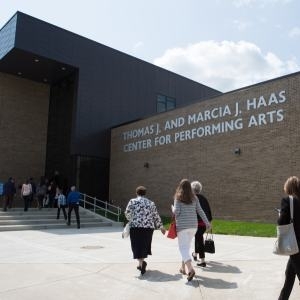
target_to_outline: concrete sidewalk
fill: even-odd
[[[153,255],[147,259],[148,264],[147,273],[141,277],[136,269],[136,263],[132,258],[129,239],[121,239],[121,228],[84,228],[79,230],[70,228],[56,230],[0,232],[0,300],[53,300],[62,299],[97,300],[116,299],[120,300],[155,299],[165,300],[174,299],[219,299],[226,300],[257,299],[266,300],[277,299],[284,280],[284,273],[287,257],[280,257],[272,254],[274,239],[215,235],[216,254],[207,255],[208,264],[206,268],[195,267],[196,271],[196,276],[192,282],[188,283],[185,277],[179,273],[180,257],[177,245],[177,240],[170,240],[163,236],[160,231],[156,231],[153,238]],[[290,300],[300,299],[300,289],[297,279]]]

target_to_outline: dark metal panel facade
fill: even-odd
[[[109,158],[109,129],[113,126],[143,117],[152,115],[156,113],[156,100],[157,94],[163,94],[176,98],[177,108],[203,98],[208,98],[220,94],[220,92],[178,75],[105,46],[19,12],[18,21],[16,47],[56,61],[63,62],[79,69],[78,91],[76,105],[75,119],[71,143],[71,153]]]

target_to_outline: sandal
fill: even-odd
[[[179,271],[181,274],[186,275],[186,273],[184,269],[180,268]]]
[[[192,280],[195,275],[195,271],[193,269],[192,271],[188,273],[187,280],[190,281]]]

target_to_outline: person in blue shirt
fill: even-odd
[[[77,225],[78,230],[80,227],[79,207],[80,197],[80,193],[77,191],[75,186],[72,186],[70,191],[67,197],[67,204],[69,208],[68,211],[68,218],[67,225],[70,226],[71,222],[71,213],[73,209],[74,209],[76,217]]]

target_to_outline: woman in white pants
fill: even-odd
[[[191,186],[190,182],[186,179],[182,179],[177,188],[174,197],[174,206],[171,208],[175,216],[179,250],[181,254],[182,258],[182,264],[180,269],[180,273],[187,275],[187,280],[191,281],[195,275],[195,272],[192,265],[192,261],[190,252],[191,244],[197,230],[197,214],[199,214],[206,226],[207,231],[211,226],[204,212],[201,207],[197,198],[193,192]],[[185,268],[187,266],[187,274]]]

